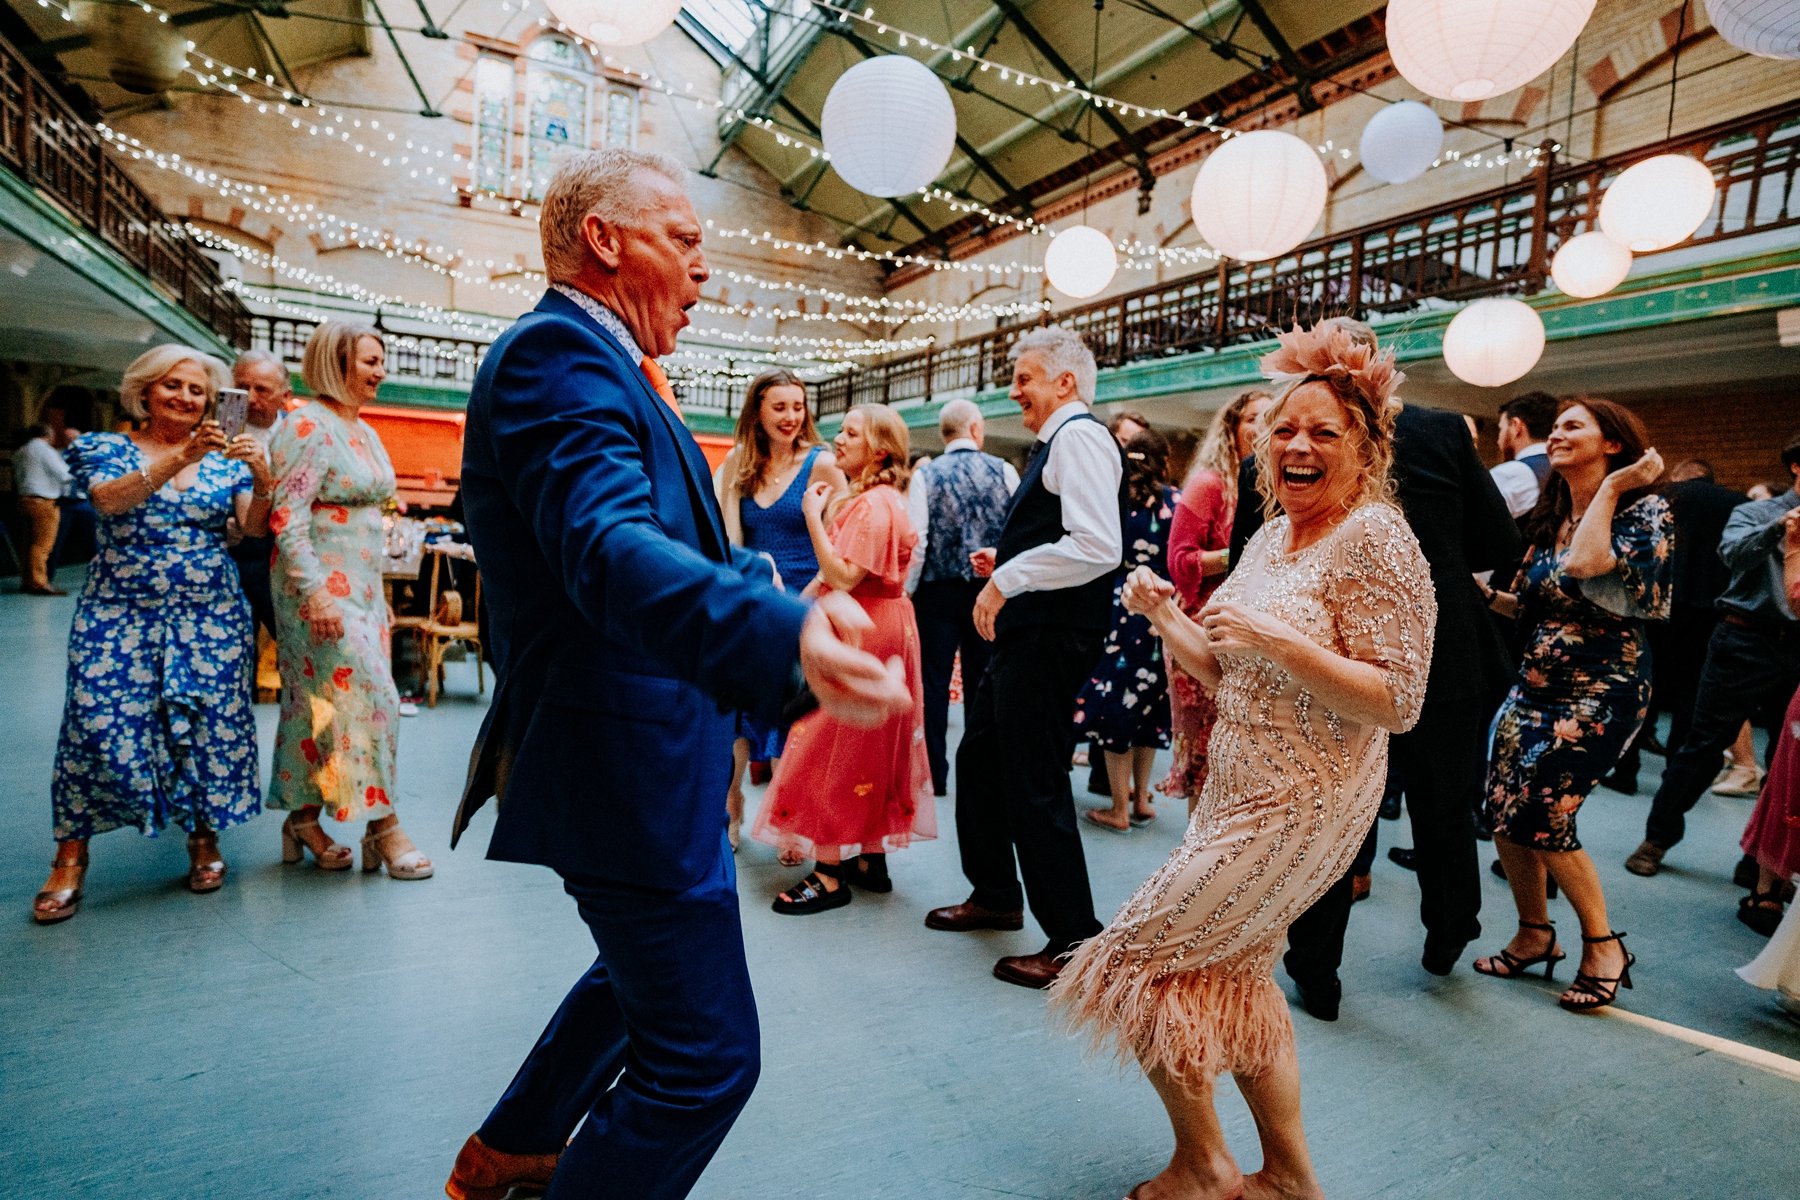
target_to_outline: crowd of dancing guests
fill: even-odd
[[[37,923],[64,922],[80,909],[93,836],[126,827],[155,838],[174,826],[186,832],[187,887],[198,894],[220,889],[228,872],[217,834],[270,808],[289,812],[280,832],[283,861],[299,862],[308,852],[325,871],[346,871],[355,858],[320,822],[361,823],[362,868],[400,879],[429,878],[433,866],[401,829],[394,807],[399,700],[391,669],[388,610],[382,585],[383,509],[395,496],[395,474],[377,434],[359,415],[385,377],[385,344],[373,328],[330,321],[318,326],[304,351],[303,378],[314,398],[294,408],[286,368],[266,352],[245,354],[232,368],[199,349],[167,344],[143,353],[124,372],[119,399],[132,431],[83,434],[65,452],[69,471],[98,513],[98,552],[88,569],[70,632],[67,692],[52,778],[53,868],[32,909]],[[263,786],[252,707],[256,623],[268,628],[277,646],[283,684],[271,775]],[[244,431],[228,439],[217,418],[220,389],[234,383],[249,397]]]

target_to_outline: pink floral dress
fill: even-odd
[[[364,421],[347,422],[324,404],[312,402],[290,414],[272,437],[269,454],[277,480],[270,522],[276,545],[272,576],[282,691],[268,808],[290,810],[319,805],[324,814],[342,822],[383,817],[392,814],[399,700],[391,669],[388,614],[381,576],[383,545],[382,504],[395,493],[395,474],[378,436]],[[337,641],[315,641],[305,618],[312,596],[329,596],[343,616],[344,636]]]

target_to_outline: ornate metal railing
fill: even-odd
[[[104,139],[31,67],[17,48],[0,38],[0,163],[54,201],[70,218],[99,237],[176,302],[234,347],[249,345],[250,314],[238,296],[225,286],[215,263],[164,217],[151,196],[132,180],[107,149]]]
[[[1103,367],[1265,339],[1278,327],[1344,313],[1362,316],[1397,314],[1488,295],[1542,290],[1554,252],[1565,240],[1596,227],[1599,198],[1618,172],[1652,154],[1676,152],[1698,155],[1712,167],[1720,188],[1714,211],[1681,249],[1800,225],[1800,101],[1601,161],[1565,165],[1546,152],[1542,167],[1516,183],[1308,243],[1280,258],[1255,265],[1224,261],[1215,268],[1040,318],[1074,329],[1086,338]],[[814,387],[820,413],[839,413],[856,404],[924,400],[1001,386],[1010,378],[1007,347],[1034,322],[1017,322],[980,335],[854,370]]]
[[[413,382],[471,385],[488,343],[477,340],[396,332],[386,328],[378,317],[371,322],[384,333],[387,344],[387,374]],[[271,351],[292,367],[298,368],[303,360],[305,346],[316,327],[315,321],[257,315],[251,318],[251,345]]]

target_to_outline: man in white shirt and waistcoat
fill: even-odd
[[[54,554],[61,517],[58,503],[72,477],[62,455],[52,442],[54,432],[49,425],[37,425],[32,431],[32,436],[13,456],[14,481],[20,510],[26,521],[29,539],[20,591],[25,594],[63,597],[67,592],[54,586]]]
[[[1095,916],[1068,773],[1074,745],[1073,702],[1097,659],[1112,609],[1112,575],[1122,561],[1123,458],[1115,439],[1091,413],[1097,372],[1093,354],[1075,333],[1051,325],[1025,334],[1014,344],[1012,396],[1035,439],[1032,458],[1011,500],[996,546],[974,555],[977,574],[992,573],[974,603],[975,628],[993,642],[992,658],[965,711],[965,732],[957,754],[956,820],[963,870],[973,888],[966,902],[929,912],[925,924],[939,930],[1022,929],[1026,903],[1049,940],[1037,953],[1002,957],[993,968],[997,978],[1025,987],[1048,988],[1069,951],[1102,928]]]

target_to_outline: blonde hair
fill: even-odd
[[[200,366],[207,378],[208,392],[206,417],[210,417],[220,388],[231,385],[229,371],[220,359],[203,351],[181,344],[163,344],[148,350],[132,361],[123,374],[119,394],[120,407],[134,421],[148,420],[146,397],[149,388],[184,362],[194,362]]]
[[[319,324],[310,336],[303,354],[302,379],[308,389],[316,396],[341,401],[345,398],[350,367],[360,339],[372,338],[386,350],[385,339],[373,326],[346,321],[331,320]]]
[[[767,392],[778,386],[793,386],[802,390],[803,420],[795,442],[795,450],[810,449],[821,441],[816,427],[804,381],[791,371],[781,368],[774,368],[760,373],[752,380],[739,414],[735,433],[734,486],[738,495],[752,495],[762,486],[772,453],[772,447],[761,419],[762,404]]]
[[[687,171],[678,161],[664,154],[614,147],[575,153],[563,162],[547,186],[540,212],[540,234],[546,274],[550,282],[569,282],[581,274],[589,253],[580,228],[585,217],[593,213],[605,224],[627,228],[641,228],[656,204],[640,177],[643,172],[657,173],[678,187],[685,187]]]
[[[1348,421],[1350,441],[1364,467],[1361,489],[1347,504],[1347,510],[1369,502],[1398,503],[1392,476],[1394,422],[1402,406],[1396,394],[1406,375],[1396,369],[1394,351],[1378,351],[1374,334],[1367,325],[1347,318],[1332,318],[1306,331],[1298,327],[1277,335],[1278,348],[1263,357],[1260,364],[1265,374],[1280,385],[1274,401],[1261,418],[1254,449],[1260,466],[1257,481],[1266,516],[1272,517],[1281,511],[1275,492],[1276,465],[1268,454],[1273,430],[1285,405],[1299,389],[1315,382],[1332,391]]]
[[[1238,435],[1243,423],[1245,411],[1256,401],[1273,399],[1273,394],[1265,389],[1253,389],[1241,393],[1217,412],[1208,426],[1194,461],[1192,471],[1210,470],[1220,478],[1224,493],[1235,505],[1238,474],[1241,464],[1238,450]]]
[[[911,472],[910,464],[909,433],[903,418],[888,405],[863,404],[852,407],[845,415],[846,422],[851,414],[862,413],[865,418],[865,437],[871,452],[871,458],[850,482],[850,496],[856,495],[885,483],[904,493],[907,487]]]

